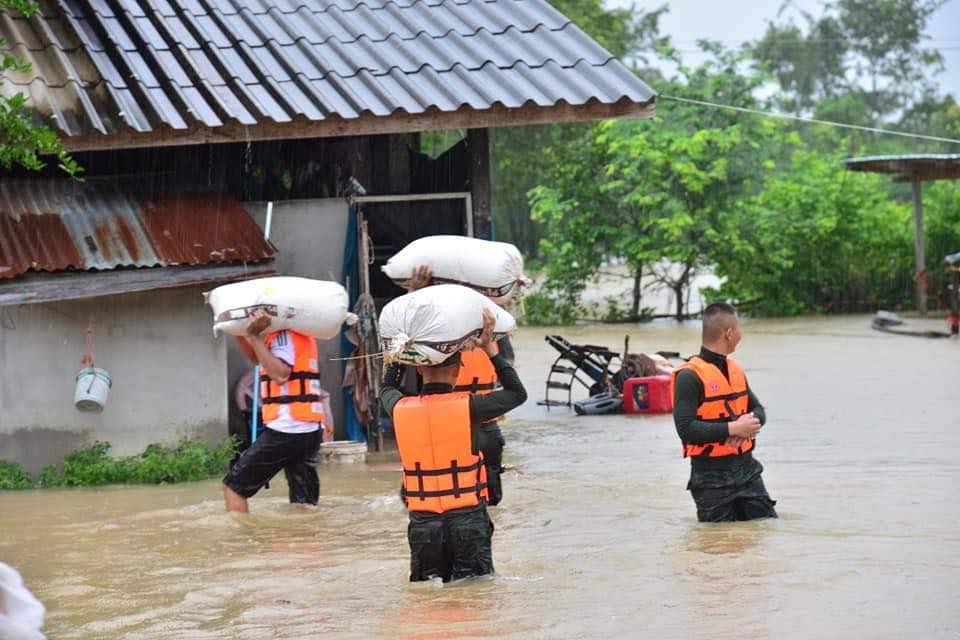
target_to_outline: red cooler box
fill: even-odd
[[[661,375],[660,376],[640,377],[630,378],[625,381],[623,391],[623,401],[624,411],[629,414],[656,414],[672,412],[673,406],[671,391],[671,375]]]

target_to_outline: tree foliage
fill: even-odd
[[[532,190],[533,218],[544,225],[545,237],[540,246],[548,282],[544,293],[561,309],[560,316],[573,315],[577,299],[606,260],[622,258],[634,280],[629,316],[641,316],[642,276],[647,276],[675,291],[677,317],[684,317],[683,301],[689,284],[698,273],[713,266],[711,255],[735,228],[731,221],[739,199],[755,190],[759,182],[757,168],[781,152],[783,145],[768,143],[779,133],[778,125],[758,119],[740,120],[727,112],[702,113],[699,107],[682,105],[672,108],[669,119],[608,121],[597,125],[580,141],[545,152],[554,167],[546,184]],[[714,59],[694,69],[681,68],[681,78],[665,84],[672,95],[698,99],[719,95],[747,102],[759,81],[736,73],[741,61],[738,55],[716,49]]]
[[[739,217],[739,235],[721,251],[713,253],[718,275],[727,280],[719,293],[722,298],[751,302],[752,311],[769,315],[787,315],[808,312],[863,310],[900,301],[911,294],[909,252],[911,233],[909,207],[888,197],[885,177],[846,171],[840,155],[828,156],[800,147],[783,167],[767,174],[761,191],[744,202]]]
[[[930,17],[943,5],[945,0],[834,0],[825,4],[823,13],[817,16],[801,11],[799,24],[793,19],[769,23],[766,34],[749,49],[757,64],[769,70],[777,80],[781,91],[778,101],[781,106],[796,113],[814,114],[822,118],[848,117],[844,121],[872,124],[895,119],[920,97],[935,92],[933,77],[943,69],[943,58],[938,50],[924,46],[923,32]]]
[[[534,226],[526,226],[525,249],[542,233],[537,249],[544,265],[545,284],[527,305],[535,321],[562,322],[584,315],[577,303],[608,263],[624,264],[635,281],[627,317],[642,316],[642,280],[673,288],[677,302],[676,317],[683,317],[684,292],[697,272],[709,271],[723,278],[721,289],[712,293],[763,314],[858,311],[912,306],[914,269],[909,192],[886,177],[848,172],[842,160],[855,153],[904,153],[948,148],[821,126],[787,125],[763,117],[668,100],[659,102],[656,120],[605,122],[560,136],[558,128],[542,128],[529,173],[509,150],[497,160],[522,179],[540,179],[530,193]],[[802,22],[775,21],[761,40],[734,52],[708,40],[699,43],[709,62],[689,68],[658,30],[657,15],[648,24],[644,37],[674,69],[670,77],[653,65],[643,73],[662,95],[753,108],[778,108],[854,124],[897,123],[906,128],[945,137],[960,137],[960,108],[953,97],[940,95],[931,79],[943,65],[939,52],[925,48],[923,30],[942,0],[833,0],[819,16],[802,14]],[[958,185],[941,183],[925,187],[927,270],[931,300],[944,288],[942,255],[960,250]],[[771,78],[782,90],[770,95]]]
[[[53,156],[63,172],[76,177],[81,173],[81,168],[67,153],[55,132],[46,127],[35,125],[25,109],[27,96],[21,92],[8,96],[0,95],[0,168],[8,169],[16,165],[32,170],[42,169],[47,164],[43,156]],[[31,66],[6,49],[7,43],[0,37],[0,83],[3,83],[5,74],[29,73]],[[0,0],[0,12],[18,12],[29,17],[36,13],[38,7],[28,0]]]
[[[492,138],[493,164],[493,213],[497,236],[517,244],[526,255],[536,255],[542,232],[539,224],[531,217],[528,192],[543,181],[552,168],[554,160],[545,150],[575,144],[590,128],[590,124],[561,124],[549,126],[528,126],[494,130]],[[666,40],[659,32],[659,20],[666,11],[665,6],[649,11],[629,9],[606,9],[602,0],[557,0],[551,4],[618,58],[646,62],[646,54],[665,44]]]

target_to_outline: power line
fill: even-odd
[[[775,118],[863,131],[904,137],[922,140],[960,144],[960,139],[955,139],[919,134],[908,132],[836,122],[761,110],[716,103],[667,95],[659,93],[658,98],[716,108],[723,109]]]
[[[682,53],[698,53],[709,54],[701,48],[689,49],[691,48],[681,49],[676,47],[672,47],[673,50]],[[939,52],[960,50],[960,46],[941,46],[939,47],[929,47],[930,50],[935,50]],[[798,43],[795,48],[803,48],[816,49],[817,47],[809,43]]]
[[[718,42],[728,45],[756,44],[760,42],[767,42],[781,44],[823,43],[827,44],[844,43],[858,43],[848,38],[807,38],[803,37],[795,38],[760,38],[744,40],[740,39],[717,39],[706,36],[701,38],[677,40],[671,38],[671,42],[686,43],[697,43],[701,41]],[[926,38],[918,41],[912,38],[889,39],[888,42],[896,42],[914,44],[921,46],[929,43],[942,42],[959,42],[960,38]]]

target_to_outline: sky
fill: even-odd
[[[661,32],[671,36],[675,47],[682,51],[685,62],[695,64],[701,59],[696,50],[696,40],[705,38],[720,41],[729,46],[735,46],[763,35],[768,21],[775,19],[783,0],[606,0],[609,7],[627,7],[633,4],[640,8],[653,9],[665,3],[669,5],[670,11],[661,21]],[[940,49],[945,59],[945,71],[935,79],[943,93],[950,93],[960,101],[960,0],[949,0],[928,22],[927,34],[931,39],[926,46]],[[793,0],[793,5],[814,15],[821,13],[819,0]]]

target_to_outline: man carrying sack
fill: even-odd
[[[478,443],[487,468],[488,496],[488,506],[497,506],[501,501],[503,496],[502,481],[501,477],[504,470],[502,463],[503,451],[506,443],[498,423],[504,418],[502,413],[486,422],[479,427]],[[500,386],[497,373],[490,359],[483,349],[478,348],[462,352],[459,374],[454,386],[454,391],[465,391],[473,394],[486,395],[492,393]],[[421,265],[416,267],[408,284],[408,291],[415,291],[431,285],[433,281],[433,275],[429,266]],[[513,363],[513,350],[508,337],[504,336],[500,341],[491,342],[495,352],[502,354],[512,367]]]
[[[248,500],[262,488],[282,469],[285,473],[289,487],[289,499],[292,504],[316,505],[319,497],[319,480],[316,467],[324,420],[316,339],[292,330],[268,332],[271,317],[261,310],[254,313],[246,335],[236,339],[245,355],[260,365],[262,416],[265,427],[254,443],[246,449],[231,467],[222,484],[227,511],[249,512]]]
[[[403,469],[403,497],[409,512],[408,540],[411,552],[410,581],[423,581],[438,577],[444,582],[493,573],[492,546],[493,524],[487,513],[487,469],[478,443],[481,425],[521,405],[526,399],[526,392],[515,370],[497,351],[493,342],[494,314],[484,309],[482,330],[475,346],[485,352],[500,380],[503,389],[482,395],[454,391],[461,368],[461,356],[458,351],[439,364],[417,366],[424,383],[419,395],[405,397],[399,387],[401,366],[393,363],[387,369],[381,395],[381,405],[392,418]]]

